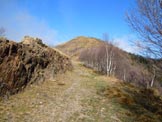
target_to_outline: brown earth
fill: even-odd
[[[45,80],[46,79],[53,79],[57,73],[72,69],[72,67],[70,59],[66,56],[61,54],[57,51],[43,44],[41,39],[29,37],[27,36],[25,37],[24,37],[23,41],[19,43],[2,38],[0,40],[0,96],[2,96],[16,93],[24,88],[25,88],[28,83],[41,82]]]

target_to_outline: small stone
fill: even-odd
[[[44,103],[40,101],[39,104],[42,105]]]

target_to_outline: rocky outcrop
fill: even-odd
[[[44,81],[49,79],[53,79],[57,73],[64,72],[67,70],[71,70],[72,69],[72,65],[70,60],[68,57],[61,54],[57,51],[43,44],[41,39],[29,37],[25,36],[22,42],[18,43],[2,38],[0,40],[0,96],[2,96],[6,94],[7,93],[12,94],[16,93],[21,90],[27,86],[27,84],[31,83]]]

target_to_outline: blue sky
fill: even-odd
[[[83,35],[83,36],[94,37],[102,39],[103,33],[107,33],[109,36],[109,38],[115,40],[121,48],[125,48],[125,50],[133,52],[133,49],[130,44],[130,41],[136,38],[135,34],[130,30],[125,20],[125,13],[134,5],[134,0],[0,0],[0,27],[4,27],[6,30],[6,37],[13,40],[19,41],[24,37],[22,36],[28,35],[42,38],[45,43],[51,45],[56,45],[62,43],[71,39],[75,37]]]

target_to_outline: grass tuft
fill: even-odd
[[[104,91],[102,91],[106,97],[112,100],[112,102],[113,102],[119,105],[124,109],[129,111],[129,114],[133,116],[133,121],[146,122],[160,122],[162,119],[162,100],[156,90],[152,89],[148,89],[136,88],[136,87],[129,84],[123,83],[117,83],[119,84],[115,84],[115,86],[104,88]],[[124,114],[127,116],[128,116],[128,114]]]

